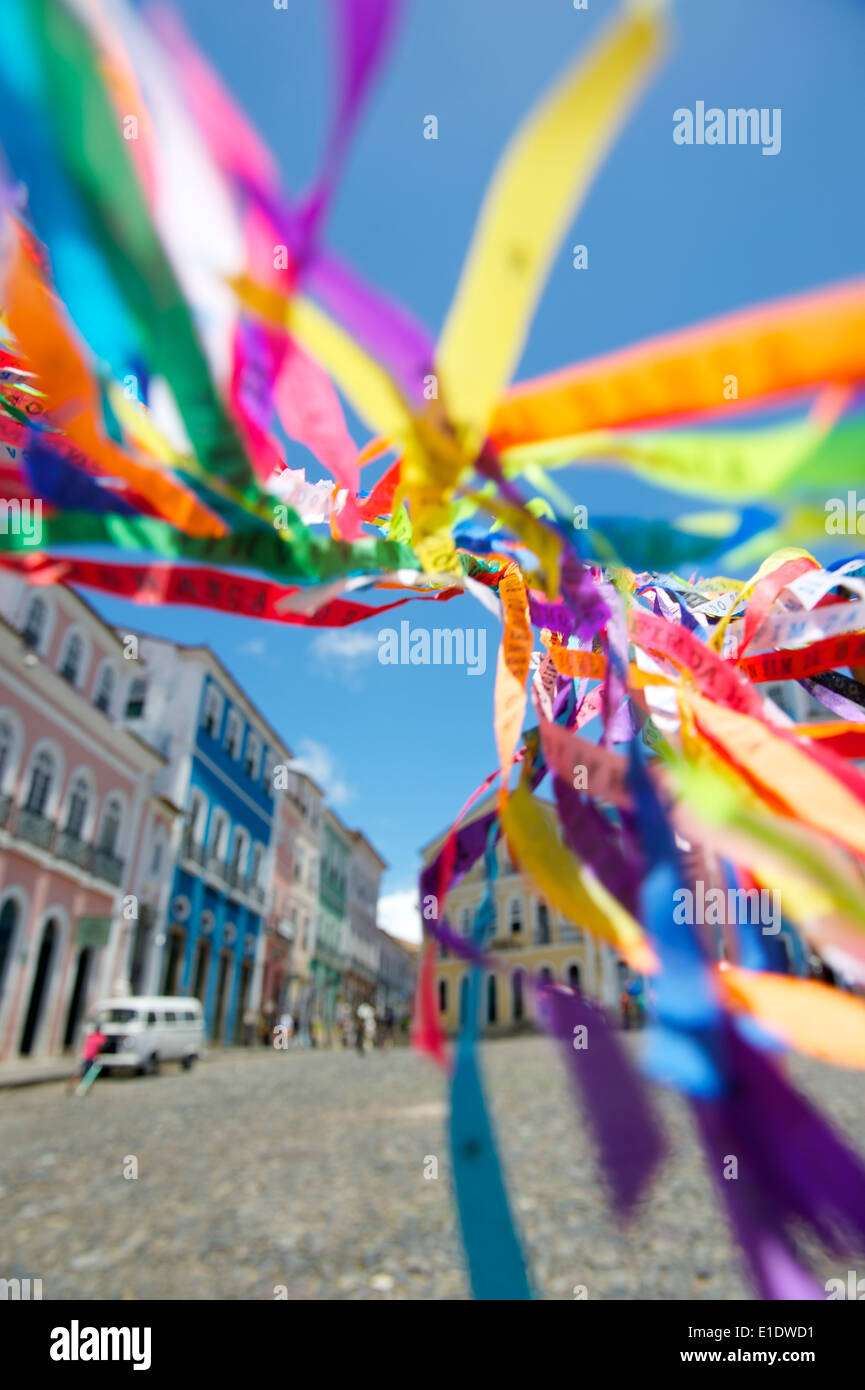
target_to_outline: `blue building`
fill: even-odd
[[[244,1040],[245,1020],[258,1009],[264,958],[264,932],[272,870],[275,811],[273,768],[292,756],[215,655],[207,647],[185,647],[139,634],[134,635],[141,672],[131,684],[126,724],[169,759],[161,791],[185,811],[184,834],[173,873],[166,930],[155,937],[148,952],[147,989],[153,993],[194,995],[202,1001],[208,1037],[229,1044]]]

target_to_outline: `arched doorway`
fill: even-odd
[[[238,1046],[242,1043],[244,1035],[245,1020],[252,969],[252,962],[245,958],[241,965],[241,970],[237,1004],[235,1013],[234,1032],[234,1041]]]
[[[0,999],[2,999],[4,979],[7,965],[10,958],[19,914],[19,905],[15,898],[8,898],[4,904],[0,914]]]
[[[465,1025],[467,1017],[469,982],[468,975],[464,975],[461,980],[460,984],[459,999],[459,1023],[461,1027]]]
[[[575,991],[579,992],[581,980],[580,969],[578,965],[572,963],[568,970],[568,984]]]
[[[63,1046],[64,1050],[71,1048],[75,1041],[75,1037],[86,997],[86,989],[92,953],[89,947],[79,952],[74,984],[69,1004],[63,1038]]]
[[[496,976],[491,974],[488,978],[487,989],[487,1023],[491,1025],[497,1023],[497,980]]]
[[[45,924],[35,970],[20,1048],[21,1055],[30,1055],[40,1022],[47,983],[59,932],[57,920],[52,918]]]
[[[164,966],[162,992],[163,996],[173,996],[177,994],[178,975],[185,947],[185,932],[180,928],[174,927],[170,931]]]
[[[215,1041],[222,1041],[228,977],[232,961],[232,956],[230,952],[223,950],[220,954],[216,991],[212,1016],[211,1035]]]
[[[514,973],[511,980],[512,994],[512,1018],[514,1022],[522,1021],[524,1014],[524,998],[523,989],[524,973],[521,969],[517,969]]]

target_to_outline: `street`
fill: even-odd
[[[0,1174],[0,1278],[42,1278],[43,1299],[274,1299],[340,1299],[464,1299],[468,1294],[448,1176],[444,1077],[433,1065],[405,1048],[386,1053],[241,1051],[212,1055],[189,1075],[167,1065],[157,1078],[101,1078],[84,1099],[72,1099],[58,1083],[0,1092],[0,1127],[4,1136]],[[558,1057],[547,1040],[527,1036],[483,1045],[484,1067],[514,1205],[539,1293],[546,1299],[573,1299],[575,1285],[586,1285],[588,1299],[734,1299],[749,1297],[685,1113],[676,1097],[657,1095],[674,1151],[630,1229],[618,1231],[603,1202],[593,1160]],[[794,1074],[862,1149],[865,1138],[865,1096],[859,1074],[796,1061]],[[847,1264],[810,1252],[817,1278],[846,1277]],[[431,1167],[429,1156],[438,1158],[438,1178],[425,1178]]]

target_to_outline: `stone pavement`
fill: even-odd
[[[74,1099],[58,1083],[0,1093],[0,1278],[42,1278],[44,1299],[273,1299],[283,1285],[291,1299],[464,1299],[468,1294],[449,1183],[444,1077],[434,1066],[406,1049],[360,1057],[351,1052],[280,1052],[254,1049],[212,1054],[207,1064],[188,1074],[168,1065],[157,1078],[118,1077],[98,1080],[86,1098]],[[546,1040],[528,1037],[485,1044],[484,1065],[516,1214],[541,1297],[573,1300],[574,1285],[587,1285],[589,1299],[737,1299],[750,1297],[702,1164],[689,1118],[677,1097],[658,1095],[673,1150],[631,1226],[620,1230],[606,1208],[584,1126],[571,1101],[561,1062]],[[797,1061],[797,1076],[863,1149],[865,1098],[860,1075]],[[815,1271],[821,1282],[857,1266],[816,1253]],[[424,1177],[430,1158],[438,1159],[438,1178]]]

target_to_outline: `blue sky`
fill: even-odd
[[[861,87],[865,37],[865,4],[857,0],[693,0],[676,6],[674,48],[602,170],[552,273],[518,375],[533,375],[739,306],[858,274],[862,270],[865,190],[858,174],[865,133]],[[449,823],[468,794],[495,765],[491,705],[498,632],[480,605],[466,598],[447,605],[413,604],[341,637],[177,608],[152,610],[96,597],[96,607],[112,621],[213,647],[268,718],[325,784],[340,815],[369,835],[389,864],[385,921],[406,932],[420,847]],[[392,57],[364,115],[331,220],[329,243],[371,281],[407,305],[434,331],[443,323],[487,178],[507,137],[537,95],[619,6],[610,0],[589,0],[588,11],[576,11],[569,0],[417,0],[407,5]],[[290,190],[299,191],[314,174],[328,115],[331,89],[325,4],[294,0],[281,12],[267,0],[234,4],[179,0],[187,25],[278,155]],[[469,625],[486,629],[486,673],[475,678],[455,666],[381,666],[376,659],[378,629],[405,618],[415,627]],[[673,110],[699,101],[709,106],[782,108],[782,150],[765,158],[756,147],[681,147],[672,142]],[[574,499],[600,511],[644,516],[669,514],[670,499],[619,473],[582,470]],[[570,249],[575,241],[589,247],[589,270],[574,271]],[[423,140],[423,118],[438,117],[439,140]]]

